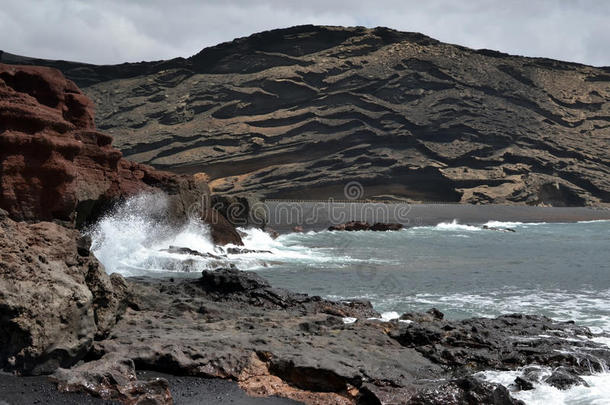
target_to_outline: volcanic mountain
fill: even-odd
[[[575,205],[609,205],[610,201],[610,69],[540,58],[514,56],[490,50],[475,50],[434,40],[424,35],[382,28],[305,26],[263,32],[205,49],[190,58],[103,66],[28,58],[0,52],[0,62],[54,66],[79,85],[96,103],[98,128],[114,136],[116,145],[127,158],[163,169],[184,173],[207,172],[217,193],[255,193],[268,198],[343,198],[345,184],[353,180],[362,184],[361,198],[480,203]]]

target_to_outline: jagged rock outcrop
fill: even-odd
[[[90,370],[95,369],[94,376],[113,374],[117,363],[182,375],[231,378],[252,396],[277,395],[316,405],[337,404],[519,404],[504,386],[484,381],[476,372],[484,370],[514,370],[536,362],[538,369],[555,367],[553,379],[550,375],[535,376],[526,368],[522,369],[521,380],[538,382],[537,377],[554,380],[562,390],[583,381],[578,376],[598,371],[610,358],[608,347],[586,338],[592,332],[569,322],[556,322],[541,316],[507,315],[492,319],[444,320],[442,313],[434,309],[425,314],[407,313],[399,320],[383,323],[369,303],[364,301],[336,302],[275,288],[255,273],[226,269],[204,272],[199,280],[129,279],[128,308],[107,339],[96,341],[91,356],[99,360],[93,365],[55,374],[62,385],[66,379],[77,383],[73,386],[95,393],[107,380],[87,386],[83,381],[91,381]],[[111,392],[120,391],[132,380],[122,379]]]
[[[0,206],[15,220],[58,220],[79,227],[92,222],[119,200],[143,192],[163,192],[169,195],[168,220],[183,221],[190,215],[198,215],[210,224],[215,241],[220,244],[242,244],[240,236],[229,222],[209,206],[210,194],[205,175],[177,175],[123,159],[120,151],[112,146],[112,137],[95,130],[93,105],[89,98],[80,91],[76,85],[54,69],[42,67],[18,66],[0,64]]]
[[[302,26],[260,33],[208,48],[187,59],[105,66],[25,58],[3,53],[0,62],[53,65],[78,83],[97,105],[97,126],[115,136],[117,145],[130,159],[181,172],[204,171],[210,175],[215,190],[226,193],[255,192],[271,198],[343,198],[345,182],[357,179],[363,186],[362,198],[391,198],[456,202],[573,205],[594,205],[610,203],[610,170],[607,150],[610,133],[610,68],[600,68],[540,58],[519,57],[488,50],[475,50],[440,42],[420,34],[401,32],[383,28]]]
[[[51,222],[41,222],[30,224],[11,220],[5,211],[0,210],[0,331],[0,368],[27,374],[46,374],[60,367],[69,367],[84,357],[92,347],[95,338],[101,339],[106,337],[126,308],[126,284],[124,279],[117,274],[107,275],[101,264],[86,250],[79,249],[79,232]]]

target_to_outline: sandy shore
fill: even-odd
[[[168,379],[175,405],[223,404],[240,405],[293,405],[299,403],[288,399],[274,397],[262,398],[255,398],[247,396],[238,386],[235,382],[218,379],[209,379],[194,377],[174,376],[156,372],[143,371],[138,373],[138,377],[142,379],[160,377]],[[8,374],[0,373],[0,405],[43,404],[56,405],[100,405],[121,404],[115,401],[107,401],[81,393],[63,393],[56,390],[54,383],[44,376],[30,377],[18,377]]]
[[[543,207],[496,205],[427,204],[405,204],[322,202],[297,202],[267,201],[268,225],[279,232],[290,231],[293,226],[300,225],[306,230],[321,230],[333,225],[353,220],[373,222],[392,222],[401,223],[406,226],[432,226],[442,222],[450,222],[454,220],[464,224],[482,224],[492,220],[507,222],[569,222],[599,220],[610,220],[610,208],[572,207]]]

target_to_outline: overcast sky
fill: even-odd
[[[604,0],[312,0],[235,0],[174,0],[0,0],[0,49],[12,53],[43,58],[74,60],[95,63],[114,63],[164,59],[180,56],[188,57],[205,47],[264,30],[303,24],[385,26],[405,31],[418,31],[445,42],[461,44],[473,48],[487,48],[528,56],[542,56],[600,66],[610,66],[610,1]]]

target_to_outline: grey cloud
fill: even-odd
[[[180,56],[190,56],[205,47],[263,30],[302,24],[386,26],[405,31],[418,31],[443,41],[478,48],[489,48],[520,55],[548,57],[596,65],[610,65],[610,30],[607,22],[610,17],[610,2],[594,0],[496,0],[442,1],[389,0],[376,2],[357,0],[269,0],[256,2],[249,0],[224,1],[96,0],[42,0],[38,1],[0,0],[0,49],[28,56],[102,63],[163,59]]]

